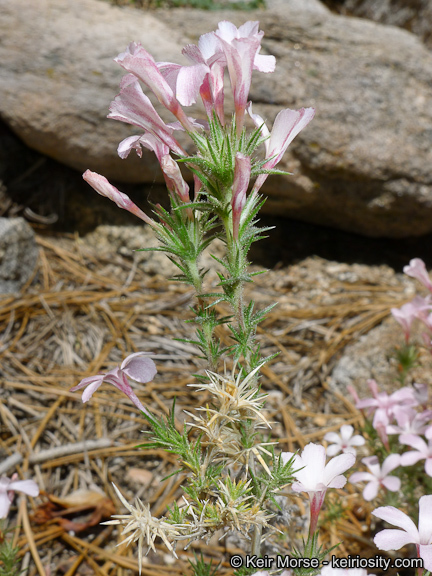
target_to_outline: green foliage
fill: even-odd
[[[20,561],[18,557],[19,548],[13,546],[12,539],[6,539],[5,537],[8,531],[4,529],[3,522],[0,522],[0,576],[18,576],[21,572],[19,567]]]
[[[172,408],[168,417],[158,419],[156,416],[149,413],[144,415],[150,424],[152,431],[146,433],[151,436],[150,441],[140,445],[138,447],[146,449],[161,449],[179,456],[180,469],[176,473],[187,470],[192,471],[195,475],[200,476],[201,460],[201,450],[200,437],[191,443],[188,438],[186,423],[181,434],[175,427],[175,399]]]
[[[311,536],[309,535],[306,541],[302,538],[303,548],[301,551],[294,549],[291,557],[300,559],[303,558],[310,558],[308,559],[318,558],[320,566],[322,562],[333,550],[339,546],[339,544],[337,544],[328,549],[324,549],[322,545],[318,545],[318,531]],[[322,571],[320,567],[318,569],[300,567],[292,570],[295,576],[314,576]]]
[[[405,344],[399,348],[395,352],[396,358],[398,362],[399,375],[398,379],[401,385],[404,385],[407,376],[410,370],[416,367],[419,354],[417,347],[414,345]]]
[[[193,576],[216,576],[219,568],[220,564],[214,567],[212,560],[207,564],[201,551],[201,555],[199,558],[194,552],[195,561],[188,560],[191,566],[193,571]]]

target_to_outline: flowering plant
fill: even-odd
[[[128,513],[116,516],[110,523],[123,525],[127,543],[138,542],[140,567],[143,550],[154,547],[155,538],[159,536],[174,556],[179,542],[186,544],[198,539],[208,539],[216,532],[238,531],[250,540],[250,553],[259,555],[265,531],[272,530],[270,504],[276,492],[293,481],[293,457],[275,454],[272,442],[263,441],[261,430],[270,426],[262,411],[266,396],[260,389],[260,371],[269,358],[262,358],[255,336],[258,325],[272,307],[256,311],[254,302],[245,303],[243,293],[245,283],[252,281],[254,274],[248,270],[248,251],[252,244],[262,238],[266,229],[257,227],[257,215],[264,201],[259,192],[269,174],[285,174],[275,168],[291,142],[315,115],[312,108],[280,111],[270,131],[248,100],[253,70],[269,74],[275,67],[275,56],[260,54],[262,34],[256,22],[247,22],[238,28],[225,20],[219,23],[217,30],[201,36],[197,45],[187,45],[183,51],[190,64],[186,66],[168,62],[157,62],[140,44],[133,42],[115,60],[127,73],[120,83],[120,92],[111,104],[108,117],[138,127],[143,134],[128,137],[119,144],[118,153],[124,159],[134,150],[140,158],[144,147],[154,152],[160,164],[169,194],[170,211],[156,204],[151,218],[102,176],[87,170],[83,178],[99,193],[135,215],[151,227],[159,241],[159,247],[143,249],[164,251],[178,269],[176,280],[194,287],[197,302],[193,309],[197,337],[185,341],[194,345],[206,365],[193,386],[209,392],[212,404],[187,412],[190,420],[180,432],[175,426],[174,407],[168,419],[160,418],[142,405],[133,390],[134,382],[147,383],[155,377],[156,367],[150,358],[139,352],[132,354],[118,367],[104,374],[85,378],[73,390],[84,388],[83,401],[87,401],[103,382],[112,384],[125,393],[144,415],[151,429],[143,448],[161,448],[178,456],[178,471],[186,472],[184,505],[175,504],[162,519],[153,517],[148,506],[139,501],[129,504],[117,487],[116,492]],[[200,265],[200,254],[219,238],[226,246],[225,258],[216,259],[223,268],[216,290],[205,285],[206,271]],[[152,92],[160,104],[174,115],[173,123],[165,123],[141,87],[141,83]],[[225,70],[229,78],[235,109],[231,119],[224,116]],[[203,102],[206,118],[196,121],[183,110],[199,99]],[[233,343],[224,347],[214,334],[217,326],[227,326]],[[175,137],[177,131],[187,132],[195,149],[190,155]],[[319,494],[321,505],[327,488],[341,484],[329,477]],[[194,184],[192,195],[180,165],[190,170]],[[232,309],[229,315],[221,316],[215,307],[222,301]],[[333,460],[344,459],[344,471],[355,457],[348,453]],[[318,510],[314,509],[311,536],[315,533]],[[316,551],[313,545],[308,552],[315,557]],[[247,115],[252,120],[247,128]]]

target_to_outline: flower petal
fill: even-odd
[[[363,491],[363,498],[367,501],[369,501],[373,500],[377,496],[379,488],[379,483],[375,478],[374,480],[368,483],[365,487]]]
[[[401,481],[398,477],[392,476],[388,476],[382,480],[382,485],[390,491],[395,492],[399,490],[401,486]]]
[[[374,540],[375,545],[381,550],[398,550],[407,544],[411,543],[415,543],[412,538],[408,533],[401,530],[389,529],[385,529],[375,535]]]
[[[16,481],[11,482],[9,486],[9,490],[18,491],[26,494],[30,496],[35,497],[39,495],[39,488],[37,484],[32,480],[22,480]]]
[[[404,530],[408,534],[411,539],[406,541],[407,542],[419,543],[419,534],[417,528],[412,520],[403,512],[392,506],[385,506],[375,509],[372,513],[373,515]],[[399,549],[397,548],[386,548],[389,549]]]
[[[127,195],[121,192],[115,187],[103,176],[89,170],[87,170],[83,175],[83,179],[97,192],[101,195],[106,197],[113,201],[119,208],[125,209],[152,226],[154,224],[153,220],[146,215],[140,208],[133,203]]]
[[[423,559],[424,563],[423,567],[425,570],[432,571],[432,544],[430,545],[420,545],[419,548],[419,556]]]
[[[2,518],[6,518],[8,514],[11,505],[11,501],[7,493],[8,492],[0,492],[0,519]]]
[[[241,214],[246,201],[246,195],[249,184],[251,171],[251,161],[250,157],[244,155],[239,152],[237,152],[235,156],[235,165],[232,198],[232,211],[233,233],[234,238],[237,240],[238,236]]]
[[[423,544],[432,544],[432,495],[425,495],[420,498],[419,503],[419,530],[420,542]]]
[[[330,487],[339,487],[334,484],[334,482],[339,475],[345,472],[355,464],[356,459],[353,454],[342,454],[335,457],[330,460],[325,467],[324,472],[324,476],[323,480],[324,484]],[[341,481],[338,477],[337,483],[339,484]]]
[[[138,352],[130,355],[122,362],[121,369],[125,374],[133,380],[140,383],[146,383],[152,381],[158,371],[153,360],[149,357],[147,353],[142,352]]]

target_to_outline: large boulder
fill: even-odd
[[[343,14],[356,16],[370,19],[385,24],[401,27],[412,32],[420,37],[430,49],[432,46],[432,5],[430,0],[323,0],[329,5]]]
[[[0,71],[0,115],[28,145],[79,170],[90,168],[112,179],[136,182],[161,181],[160,170],[152,155],[147,153],[141,161],[131,155],[125,162],[118,159],[116,153],[118,141],[134,132],[130,127],[105,118],[109,103],[115,96],[122,71],[112,60],[132,40],[141,41],[157,60],[182,61],[180,52],[185,43],[196,42],[201,34],[216,28],[218,20],[229,19],[238,25],[246,19],[259,19],[264,31],[263,52],[277,55],[277,69],[273,75],[255,73],[251,94],[257,111],[271,124],[280,108],[314,106],[317,110],[315,119],[295,140],[279,167],[293,172],[294,176],[269,178],[263,191],[269,195],[266,211],[373,236],[404,237],[432,232],[432,95],[429,88],[432,81],[432,56],[417,38],[405,31],[357,19],[333,15],[317,2],[290,1],[291,10],[287,11],[285,2],[271,0],[269,10],[245,13],[225,11],[216,13],[193,10],[174,10],[151,13],[130,8],[119,8],[98,0],[75,0],[66,7],[63,0],[41,0],[29,3],[24,0],[0,0],[0,57],[3,65]],[[193,117],[203,113],[196,105],[190,112]]]

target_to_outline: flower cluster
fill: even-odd
[[[221,188],[225,188],[224,201],[228,199],[232,222],[232,234],[237,237],[251,177],[258,176],[252,190],[255,195],[279,161],[294,138],[314,117],[314,109],[283,110],[277,115],[271,133],[261,117],[253,112],[248,97],[253,70],[269,73],[275,70],[275,56],[260,54],[263,32],[258,30],[258,22],[248,22],[237,29],[232,23],[224,21],[219,23],[217,30],[201,36],[197,45],[188,45],[182,51],[191,64],[186,66],[167,62],[158,62],[138,43],[132,43],[114,60],[128,72],[121,82],[119,94],[111,104],[109,118],[136,126],[144,131],[142,135],[128,137],[119,144],[118,153],[121,158],[126,158],[133,148],[141,158],[143,147],[154,152],[161,166],[169,192],[179,203],[190,203],[189,189],[171,153],[188,164],[195,176],[195,200],[202,194],[221,196]],[[131,212],[149,224],[156,226],[154,222],[127,197],[108,182],[103,176],[87,171],[83,177],[97,192],[113,200],[118,206]],[[232,129],[227,126],[224,109],[224,73],[227,69],[234,99],[235,111]],[[141,88],[140,82],[153,92],[159,102],[175,116],[176,122],[165,123]],[[179,130],[186,131],[198,147],[198,156],[189,156],[173,134]],[[206,121],[198,121],[187,116],[183,108],[195,103],[199,96],[202,101],[207,117]],[[254,136],[253,140],[246,141],[244,126],[246,112],[250,115],[261,138]],[[265,158],[259,162],[252,155],[260,141],[265,143]]]
[[[404,332],[406,344],[410,338],[413,322],[419,320],[425,330],[422,334],[423,342],[432,352],[432,304],[431,300],[432,288],[432,282],[429,277],[425,264],[420,258],[415,258],[410,261],[409,265],[404,267],[404,273],[420,281],[423,286],[431,293],[425,297],[417,296],[410,302],[406,303],[400,308],[392,308],[391,312],[396,321],[402,326]]]

